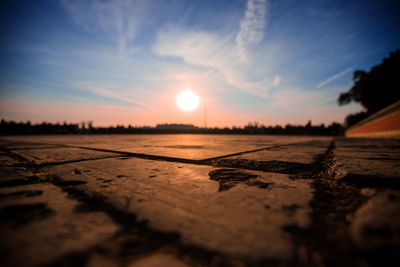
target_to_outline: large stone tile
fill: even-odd
[[[6,166],[18,164],[18,161],[15,159],[8,156],[7,154],[3,153],[4,154],[0,154],[0,166]]]
[[[162,267],[166,266],[177,267],[186,267],[190,266],[186,264],[182,261],[176,258],[176,256],[163,253],[155,253],[157,254],[150,255],[134,261],[127,266],[132,267],[150,267],[148,266],[157,267]]]
[[[243,159],[259,161],[278,161],[298,163],[309,164],[313,163],[317,156],[323,154],[327,149],[330,143],[330,139],[326,140],[321,140],[311,141],[299,144],[278,146],[273,148],[256,152],[251,153],[247,153],[237,156],[230,157],[225,159]]]
[[[180,233],[183,241],[209,249],[249,259],[273,259],[283,262],[289,259],[293,252],[294,246],[291,235],[284,230],[288,226],[307,227],[310,222],[309,214],[312,210],[309,206],[313,191],[308,180],[292,181],[287,175],[262,172],[215,168],[208,166],[203,166],[137,159],[105,159],[103,160],[80,162],[44,168],[46,172],[52,173],[66,180],[79,180],[87,183],[75,187],[94,197],[103,197],[118,209],[136,214],[140,220],[147,220],[152,228],[167,232],[171,231]],[[72,170],[80,170],[78,174]]]
[[[335,141],[336,147],[334,152],[336,157],[336,169],[337,177],[340,178],[352,176],[374,176],[378,178],[381,177],[400,177],[400,140],[362,139],[339,139]]]
[[[274,136],[262,135],[258,136],[240,135],[207,135],[185,134],[167,135],[167,134],[162,135],[78,135],[56,136],[9,137],[3,139],[15,142],[20,141],[24,142],[78,146],[136,153],[141,153],[173,157],[192,159],[202,159],[215,157],[245,151],[253,150],[265,147],[271,147],[276,145],[308,141],[313,140],[326,139],[326,137],[280,136]]]
[[[0,171],[0,181],[17,181],[13,183],[1,183],[0,192],[0,239],[2,254],[2,266],[39,266],[53,262],[66,255],[82,252],[108,239],[118,231],[119,227],[104,213],[99,211],[87,213],[83,212],[77,212],[80,203],[68,197],[60,188],[48,183],[22,183],[24,177],[28,177],[32,174],[25,172],[4,172],[4,167]]]
[[[400,148],[400,140],[398,139],[378,139],[356,138],[344,138],[336,137],[335,140],[336,145],[343,148],[360,149],[371,149],[375,150],[396,149]]]
[[[38,164],[49,163],[63,162],[84,160],[97,159],[120,156],[120,154],[116,153],[98,151],[76,148],[71,148],[63,147],[61,148],[53,148],[31,149],[27,149],[15,151],[18,154],[29,160],[34,162]]]
[[[389,254],[393,253],[395,249],[400,247],[400,192],[392,190],[383,191],[377,191],[370,188],[362,190],[372,195],[370,199],[356,211],[352,220],[351,231],[352,238],[360,249],[364,251],[369,251],[381,249],[385,251]]]
[[[0,146],[4,147],[11,150],[30,149],[50,148],[63,147],[60,145],[53,144],[39,143],[35,143],[33,139],[32,141],[31,138],[23,137],[7,137],[9,138],[2,137],[2,139],[0,139]]]

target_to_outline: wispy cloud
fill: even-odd
[[[132,117],[141,112],[141,110],[131,106],[126,106],[107,104],[81,103],[69,103],[29,99],[23,97],[19,98],[0,98],[0,116],[5,117],[9,119],[18,121],[23,120],[30,120],[35,123],[44,121],[59,122],[65,121],[72,122],[84,121],[89,120],[94,120],[96,126],[102,125],[107,126],[121,123],[124,124],[132,123]],[[141,124],[145,125],[146,121],[142,119]]]
[[[153,51],[156,55],[163,56],[169,56],[182,58],[185,63],[210,68],[219,72],[225,79],[226,83],[248,93],[262,97],[267,97],[269,88],[276,86],[281,82],[281,78],[277,75],[270,77],[264,78],[260,80],[252,79],[251,75],[254,71],[252,65],[241,60],[239,51],[234,43],[231,35],[225,36],[216,33],[204,31],[195,31],[177,26],[170,26],[164,28],[158,32],[155,44],[153,46]],[[257,71],[263,71],[258,68]]]
[[[353,68],[348,68],[344,70],[343,71],[332,76],[319,83],[316,87],[316,88],[320,88],[333,81],[338,79],[339,78],[352,71]]]
[[[113,38],[120,52],[123,53],[127,52],[131,48],[130,44],[134,39],[140,26],[147,14],[147,6],[146,1],[132,0],[98,1],[63,0],[61,2],[76,23],[84,28],[87,32],[101,32]]]
[[[170,26],[162,29],[158,32],[156,43],[153,46],[153,52],[158,55],[163,56],[168,56],[181,57],[186,63],[216,68],[222,68],[227,66],[229,62],[234,65],[238,63],[238,59],[233,47],[229,44],[230,36],[221,36],[215,33],[204,31],[194,31],[178,26]]]
[[[274,87],[279,85],[281,83],[282,79],[279,75],[276,75],[274,78],[274,79],[271,84],[271,86],[275,86]]]
[[[325,92],[316,90],[310,91],[305,91],[298,89],[283,89],[274,94],[271,98],[273,101],[271,105],[277,108],[281,108],[291,110],[296,110],[294,109],[300,110],[305,108],[308,106],[317,105],[319,106],[326,102],[327,96]]]
[[[264,32],[267,22],[266,18],[267,10],[267,0],[248,0],[246,9],[245,14],[243,18],[240,23],[240,29],[236,36],[236,42],[242,59],[246,61],[246,46],[254,44],[261,42],[264,36]]]
[[[284,108],[290,110],[296,110],[300,111],[311,107],[332,106],[338,106],[336,101],[338,96],[341,92],[345,91],[352,85],[348,84],[343,84],[343,85],[332,87],[327,88],[327,90],[320,90],[316,89],[310,90],[304,90],[301,88],[292,87],[288,88],[281,88],[273,93],[270,98],[272,101],[271,105],[277,108]]]
[[[264,98],[268,96],[268,90],[279,85],[281,81],[281,76],[268,73],[260,74],[261,79],[253,78],[255,72],[260,73],[264,72],[259,67],[256,71],[248,56],[249,52],[245,52],[248,45],[256,45],[262,41],[266,24],[267,1],[257,0],[249,0],[244,15],[240,21],[240,27],[237,32],[226,34],[222,34],[217,31],[213,32],[207,31],[192,30],[178,25],[170,25],[159,30],[157,36],[156,41],[152,47],[153,52],[157,55],[162,56],[170,56],[182,58],[185,63],[207,67],[218,71],[225,79],[226,83],[248,93],[259,96]]]
[[[221,34],[218,30],[211,32],[198,29],[194,30],[183,26],[170,24],[159,29],[157,34],[156,41],[151,47],[154,54],[161,56],[170,56],[182,58],[185,63],[209,68],[221,74],[225,79],[226,83],[248,93],[262,97],[267,97],[269,88],[276,86],[280,83],[280,77],[270,73],[263,75],[262,79],[251,77],[253,73],[249,56],[251,52],[247,51],[249,46],[258,44],[262,41],[266,24],[267,0],[248,0],[244,15],[240,19],[240,27],[234,32]],[[61,0],[63,5],[76,23],[82,27],[89,33],[103,33],[115,43],[120,53],[125,54],[135,50],[135,41],[140,33],[141,27],[145,24],[147,16],[151,7],[147,1],[134,0],[114,1],[95,1],[91,2],[72,0]],[[95,89],[103,95],[106,91]]]
[[[122,95],[118,92],[122,90],[113,90],[102,87],[86,81],[81,81],[79,82],[73,82],[72,87],[77,89],[80,90],[88,91],[108,98],[119,100],[124,102],[129,103],[136,107],[146,107],[147,103],[135,100],[129,97]]]
[[[269,98],[273,101],[267,107],[269,113],[274,114],[280,114],[281,120],[291,123],[295,121],[305,123],[309,120],[311,120],[315,123],[321,123],[342,122],[347,115],[362,110],[361,105],[351,105],[344,107],[339,107],[335,102],[338,92],[345,90],[346,86],[339,86],[341,87],[330,88],[330,90],[310,90],[306,91],[298,88],[287,89],[283,89],[276,92]]]

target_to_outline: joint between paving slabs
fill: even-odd
[[[299,266],[317,265],[322,266],[328,264],[334,266],[338,266],[344,262],[357,266],[367,264],[357,249],[355,244],[350,235],[349,230],[352,218],[356,210],[369,199],[362,195],[359,189],[338,179],[335,178],[335,144],[333,140],[324,154],[318,156],[314,162],[313,180],[312,185],[314,189],[314,195],[310,205],[313,211],[311,215],[312,224],[306,229],[302,229],[294,225],[287,225],[282,228],[292,235],[296,249],[296,253],[292,263]]]

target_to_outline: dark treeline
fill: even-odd
[[[359,103],[366,109],[363,111],[348,115],[345,120],[346,127],[349,127],[357,123],[378,111],[400,100],[400,49],[390,53],[388,58],[384,58],[381,64],[374,66],[367,72],[363,70],[356,70],[353,74],[353,78],[354,84],[348,91],[341,94],[338,99],[339,105],[345,105],[354,102]]]
[[[243,127],[219,128],[203,128],[188,124],[159,124],[155,127],[143,126],[145,127],[134,127],[130,125],[127,127],[120,125],[113,127],[93,127],[92,122],[72,123],[65,123],[61,124],[57,123],[54,124],[50,123],[32,124],[29,122],[21,122],[5,121],[3,118],[0,125],[0,135],[27,135],[50,134],[166,134],[185,133],[208,134],[260,134],[283,135],[343,135],[344,129],[339,123],[333,123],[327,127],[323,124],[319,125],[312,125],[310,120],[306,125],[287,125],[283,127],[279,125],[273,126],[265,126],[257,122],[251,123]]]

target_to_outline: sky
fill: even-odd
[[[267,125],[304,124],[310,120],[314,124],[342,122],[347,114],[363,110],[358,103],[339,107],[337,101],[339,94],[348,90],[353,85],[352,74],[357,69],[367,70],[380,63],[392,51],[400,48],[399,19],[400,9],[396,1],[270,0],[135,0],[112,1],[40,0],[34,1],[2,0],[0,6],[0,117],[7,120],[41,122],[68,122],[93,121],[94,126],[126,125],[139,126],[154,126],[159,123],[188,123],[203,127],[205,118],[208,127],[242,126],[255,121]],[[190,112],[181,110],[176,104],[176,95],[188,87],[201,98],[198,108]]]

